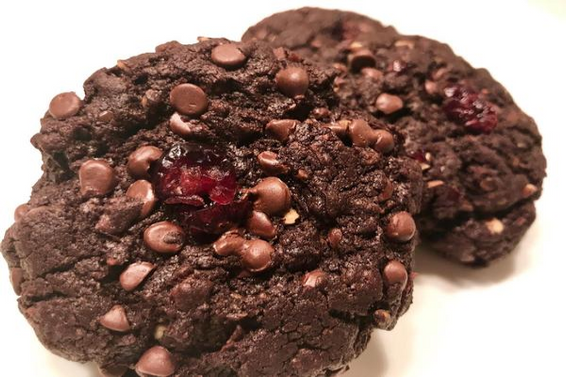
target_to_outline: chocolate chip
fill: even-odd
[[[238,233],[233,231],[230,231],[225,233],[216,241],[212,245],[215,253],[221,256],[227,256],[239,253],[243,247],[245,239]]]
[[[338,249],[341,241],[343,237],[343,234],[341,230],[337,228],[332,228],[328,233],[327,238],[328,242],[332,249]]]
[[[166,254],[179,252],[183,247],[185,240],[185,233],[179,226],[167,221],[163,221],[154,224],[147,228],[144,232],[143,238],[146,246],[156,252]]]
[[[164,52],[168,50],[177,48],[183,45],[177,41],[173,40],[173,41],[166,42],[159,45],[155,47],[155,52],[160,53]]]
[[[393,149],[395,144],[393,136],[391,133],[385,130],[374,130],[374,137],[377,139],[373,147],[376,150],[382,153],[390,153]]]
[[[260,272],[266,270],[271,266],[274,252],[274,248],[267,242],[259,239],[253,239],[251,240],[246,240],[241,251],[242,262],[246,269],[251,272]]]
[[[280,120],[273,120],[269,122],[266,126],[266,132],[276,139],[282,142],[286,141],[291,133],[299,122],[295,120],[289,119],[284,119]]]
[[[202,124],[195,122],[197,120],[186,119],[181,115],[175,112],[171,117],[169,122],[169,126],[171,130],[176,134],[184,138],[189,138],[197,136],[203,133],[206,127]]]
[[[145,180],[139,180],[130,185],[125,195],[131,198],[137,199],[143,203],[139,216],[142,219],[150,215],[154,208],[157,201],[153,187],[151,183]]]
[[[400,284],[400,290],[403,290],[408,280],[408,274],[404,265],[400,261],[393,260],[386,265],[383,272],[387,284],[391,285],[395,285]]]
[[[204,113],[208,107],[208,98],[205,92],[199,87],[195,85],[186,83],[177,86],[170,92],[170,103],[179,113],[191,116],[198,116]]]
[[[269,218],[265,213],[256,211],[252,211],[252,215],[248,218],[246,226],[248,231],[253,234],[260,237],[268,239],[274,238],[277,233],[277,228],[273,224]]]
[[[289,67],[279,71],[276,76],[276,84],[279,90],[284,94],[290,97],[294,97],[305,94],[308,88],[309,84],[309,78],[307,73],[305,69],[298,67]]]
[[[122,365],[118,365],[114,366],[112,365],[110,366],[98,366],[98,370],[101,377],[123,377],[128,370],[129,368],[126,366]]]
[[[132,291],[137,288],[156,267],[154,264],[147,262],[137,262],[130,265],[124,270],[120,276],[120,283],[123,289],[127,291]]]
[[[24,274],[22,269],[17,267],[9,269],[10,277],[10,281],[12,285],[14,291],[17,296],[21,295],[22,291],[21,286],[24,280]]]
[[[348,133],[351,139],[354,146],[365,147],[373,145],[376,141],[376,136],[375,131],[365,120],[361,119],[356,119],[351,122],[348,128]]]
[[[216,64],[222,67],[229,69],[233,69],[241,67],[245,62],[247,58],[238,47],[234,44],[224,44],[215,47],[211,53],[211,60]]]
[[[291,194],[289,189],[285,183],[279,179],[274,177],[269,177],[262,180],[254,187],[248,190],[255,197],[254,208],[258,211],[263,212],[269,215],[274,215],[283,214],[291,207]]]
[[[100,324],[105,327],[111,330],[119,332],[128,332],[131,328],[129,322],[127,318],[125,309],[120,305],[116,305],[109,310],[106,314],[99,319]]]
[[[149,170],[152,163],[160,158],[162,154],[162,150],[156,147],[152,146],[142,146],[130,154],[128,158],[127,167],[129,174],[136,178],[149,178]]]
[[[387,115],[391,114],[403,108],[403,101],[400,97],[386,93],[381,93],[378,97],[376,101],[376,105],[377,109]]]
[[[22,204],[17,207],[14,212],[14,220],[15,222],[19,222],[29,211],[30,210],[30,206],[26,204]]]
[[[262,170],[266,173],[271,175],[275,175],[284,174],[288,172],[289,168],[283,164],[279,159],[278,161],[278,156],[276,153],[269,151],[265,151],[260,153],[257,157],[260,166]]]
[[[363,67],[371,67],[375,66],[376,62],[376,58],[372,52],[368,49],[362,48],[355,51],[348,56],[348,60],[349,66],[351,71],[356,72],[360,71]]]
[[[368,67],[366,67],[361,69],[361,73],[366,77],[374,80],[377,81],[381,80],[383,77],[383,73],[379,70],[374,68]]]
[[[56,95],[51,101],[49,107],[49,112],[51,116],[59,120],[63,120],[71,117],[78,113],[82,105],[81,99],[73,92],[67,92]]]
[[[522,191],[522,194],[523,198],[527,198],[531,196],[537,192],[538,190],[538,188],[534,185],[530,183],[529,183],[525,185]]]
[[[171,354],[168,350],[161,346],[154,346],[145,352],[138,361],[135,367],[135,370],[138,375],[143,376],[148,375],[154,377],[168,377],[175,373],[176,367]]]
[[[303,287],[311,288],[315,288],[323,284],[325,279],[327,275],[324,271],[319,270],[315,270],[306,274],[303,278],[302,283]]]
[[[79,170],[80,192],[85,197],[102,196],[107,194],[113,190],[117,183],[114,169],[106,162],[102,160],[88,160],[82,164]]]
[[[394,241],[401,242],[406,242],[412,239],[416,232],[416,226],[414,221],[411,215],[408,212],[402,211],[397,213],[390,217],[389,222],[386,228],[386,233],[387,237]]]
[[[348,133],[348,128],[351,123],[350,121],[344,120],[339,120],[341,121],[334,122],[324,125],[324,126],[328,128],[335,133],[338,137],[342,138],[346,136]]]

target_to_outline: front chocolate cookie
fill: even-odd
[[[304,8],[273,15],[247,30],[242,40],[266,40],[276,47],[283,46],[315,61],[334,67],[340,73],[334,83],[335,91],[345,106],[367,110],[386,122],[405,137],[406,154],[421,164],[426,185],[422,214],[418,218],[419,227],[424,239],[445,256],[468,265],[483,266],[506,255],[516,246],[535,218],[534,202],[541,194],[546,164],[541,147],[541,137],[533,120],[519,109],[507,91],[483,69],[475,69],[451,51],[447,45],[423,37],[399,35],[395,30],[367,17],[354,13],[312,8]]]
[[[400,156],[403,139],[368,114],[341,109],[332,90],[333,74],[295,58],[288,59],[262,43],[235,43],[216,38],[187,46],[173,42],[158,47],[156,52],[120,61],[116,67],[95,72],[86,82],[84,100],[68,93],[55,97],[33,142],[44,156],[44,175],[35,186],[30,202],[17,208],[15,224],[8,230],[2,246],[21,309],[43,343],[58,354],[77,361],[95,361],[103,376],[316,376],[335,374],[364,349],[373,328],[391,329],[410,304],[412,295],[412,255],[417,236],[412,216],[419,208],[422,176],[417,162]]]

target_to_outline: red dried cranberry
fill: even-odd
[[[178,211],[182,222],[190,233],[201,238],[207,235],[218,235],[225,232],[248,217],[252,207],[251,203],[247,199],[242,199],[226,205],[211,205],[201,209],[197,209],[187,206],[179,206]]]
[[[194,234],[218,234],[245,219],[250,207],[248,201],[244,199],[235,202],[235,196],[238,188],[234,168],[222,153],[209,147],[196,144],[179,144],[171,148],[152,168],[153,181],[157,196],[166,204],[174,205],[174,210],[179,216],[184,226]]]
[[[228,160],[212,149],[195,144],[174,145],[160,160],[154,170],[154,182],[157,194],[166,204],[184,204],[197,207],[201,207],[210,203],[216,203],[222,205],[228,204],[233,201],[237,188],[235,172]]]
[[[489,133],[497,126],[497,116],[492,104],[480,98],[476,92],[466,87],[458,85],[454,85],[445,88],[444,92],[447,98],[443,108],[447,116],[452,120],[462,124],[472,131],[480,133]]]

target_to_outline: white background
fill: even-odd
[[[425,250],[418,250],[417,269],[420,273],[415,291],[415,303],[393,332],[376,334],[366,352],[354,363],[347,377],[417,377],[566,376],[565,353],[566,326],[565,291],[566,248],[564,244],[566,136],[566,0],[454,1],[417,0],[413,2],[396,0],[336,1],[228,1],[117,1],[46,1],[0,1],[0,229],[5,229],[11,224],[13,211],[17,204],[27,201],[31,186],[40,175],[40,154],[29,145],[29,139],[39,128],[39,120],[53,95],[70,89],[82,93],[81,84],[93,71],[103,66],[113,66],[117,59],[152,50],[158,44],[173,39],[192,44],[199,35],[237,39],[247,27],[274,12],[305,5],[333,7],[361,12],[395,26],[402,32],[420,34],[447,42],[474,65],[487,67],[509,90],[521,106],[539,122],[549,166],[543,198],[538,202],[539,218],[513,256],[485,270],[469,270],[441,260]],[[65,361],[45,351],[18,311],[5,264],[0,263],[0,335],[1,375],[23,377],[95,377],[95,369]]]

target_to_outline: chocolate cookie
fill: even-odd
[[[333,90],[333,73],[301,61],[298,57],[257,42],[236,43],[221,39],[207,40],[188,46],[173,42],[158,47],[156,51],[118,62],[116,67],[96,71],[86,82],[84,100],[72,92],[55,96],[32,143],[42,152],[44,176],[35,185],[30,201],[16,210],[16,222],[8,231],[2,245],[22,311],[43,343],[54,352],[75,361],[98,363],[103,376],[326,376],[338,371],[363,350],[373,328],[391,329],[410,304],[412,295],[412,260],[417,231],[411,215],[418,210],[422,183],[420,167],[410,158],[400,157],[403,141],[368,113],[340,109]]]
[[[535,219],[534,201],[540,196],[546,164],[541,147],[541,137],[533,120],[519,109],[508,92],[483,69],[475,69],[444,44],[418,36],[404,36],[374,20],[354,13],[312,8],[305,8],[273,15],[250,28],[242,40],[265,40],[276,46],[286,46],[301,55],[334,67],[341,73],[334,83],[335,90],[344,105],[370,111],[405,137],[405,152],[421,164],[426,183],[423,210],[418,220],[419,227],[424,239],[445,256],[469,265],[481,266],[508,254],[516,245]]]

